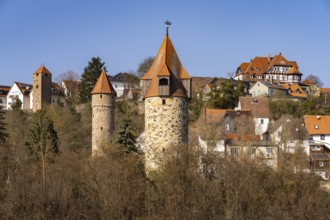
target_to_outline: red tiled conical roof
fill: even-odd
[[[145,97],[158,96],[158,81],[160,76],[170,77],[170,96],[187,97],[187,94],[181,81],[185,79],[192,79],[182,65],[177,55],[173,45],[169,37],[170,36],[165,36],[165,37],[158,52],[152,65],[147,73],[143,76],[141,80],[150,80],[150,83],[146,92]]]
[[[51,74],[51,73],[45,66],[41,66],[33,73],[35,74],[40,73],[44,73]]]
[[[91,93],[92,94],[116,94],[116,93],[110,81],[107,76],[106,72],[103,70]]]

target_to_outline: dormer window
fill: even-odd
[[[161,78],[159,81],[159,85],[167,85],[170,83],[167,81],[170,81],[166,78]]]

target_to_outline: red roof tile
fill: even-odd
[[[107,76],[107,75],[104,70],[103,70],[91,93],[92,94],[116,94],[116,93],[110,81]]]
[[[330,134],[330,116],[325,116],[309,115],[305,115],[304,117],[306,129],[307,129],[309,135],[322,134]]]
[[[145,99],[147,97],[158,96],[158,76],[170,76],[170,96],[183,97],[187,97],[186,92],[181,80],[186,79],[191,79],[189,75],[182,65],[176,53],[173,45],[169,37],[166,35],[157,54],[153,63],[149,70],[140,80],[151,80],[145,95]]]
[[[51,74],[51,73],[45,66],[41,66],[33,73],[35,74],[40,73],[44,73]]]

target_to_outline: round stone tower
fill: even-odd
[[[33,75],[33,92],[32,105],[33,112],[35,112],[40,109],[41,109],[46,105],[52,104],[51,103],[51,91],[52,79],[52,75],[48,69],[44,66],[42,66],[36,70]]]
[[[91,93],[92,95],[92,156],[102,155],[102,147],[107,146],[111,141],[111,137],[114,131],[115,101],[116,93],[113,87],[104,70],[103,70],[98,80]]]
[[[142,95],[145,102],[145,139],[144,146],[146,170],[149,171],[157,168],[166,158],[166,153],[170,147],[177,147],[187,143],[188,139],[188,105],[191,94],[191,78],[182,65],[177,55],[168,35],[166,35],[155,59],[148,72],[142,77]]]

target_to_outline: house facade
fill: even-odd
[[[256,57],[249,62],[243,62],[237,69],[235,77],[236,80],[248,80],[255,81],[260,80],[273,81],[277,81],[283,83],[298,83],[301,81],[302,73],[298,70],[298,66],[296,61],[289,61],[280,53],[271,58],[270,54],[268,57]]]
[[[255,134],[260,136],[267,132],[268,130],[270,118],[269,104],[268,97],[262,96],[255,97],[251,97],[245,96],[247,97],[239,97],[239,101],[238,105],[237,110],[247,110],[251,111],[251,114],[254,121],[255,130]]]
[[[18,99],[20,100],[22,104],[21,109],[24,110],[30,110],[32,105],[30,95],[32,90],[32,86],[31,84],[16,82],[14,82],[7,95],[7,110],[11,110],[12,108],[11,106],[16,103]]]
[[[118,98],[126,99],[126,98],[130,99],[133,98],[134,93],[136,96],[136,90],[138,89],[139,81],[138,77],[132,74],[128,73],[119,73],[113,76],[109,76],[110,81],[111,80],[113,87],[115,90]]]
[[[259,96],[278,97],[284,97],[288,95],[288,90],[283,87],[283,86],[269,82],[270,81],[259,80],[250,88],[249,93],[254,97]]]
[[[309,138],[309,155],[311,170],[315,173],[319,175],[324,179],[327,180],[329,179],[330,165],[330,116],[310,115],[305,115],[304,118],[306,128],[308,132]]]
[[[2,108],[3,109],[7,109],[7,95],[10,89],[10,86],[8,86],[0,85],[0,105]]]

